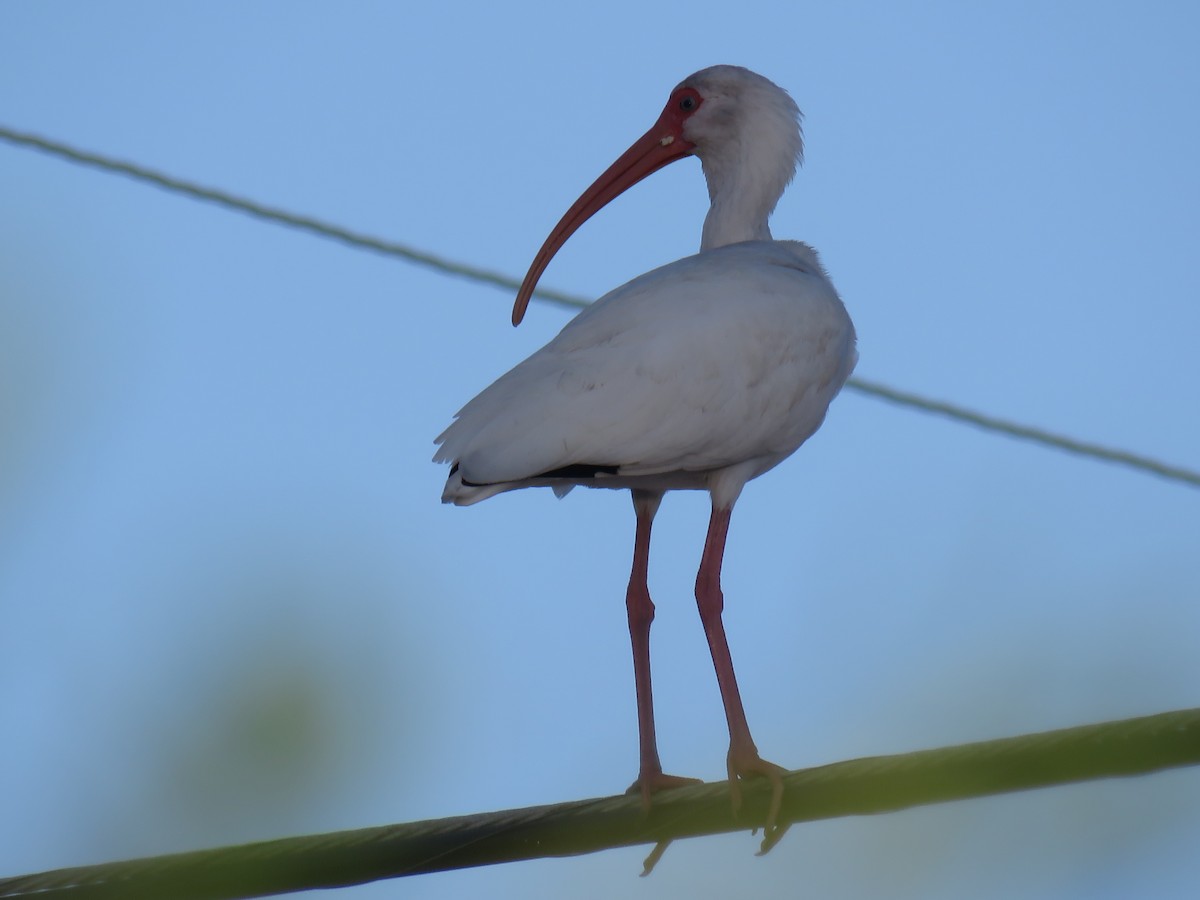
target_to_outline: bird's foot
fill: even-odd
[[[651,808],[651,797],[653,793],[704,783],[699,779],[665,774],[660,769],[642,770],[637,779],[625,793],[630,794],[641,794],[643,811],[648,814]],[[648,876],[653,870],[671,842],[669,839],[657,843],[654,849],[644,861],[642,877]]]
[[[626,794],[641,794],[643,809],[648,812],[651,806],[651,795],[660,791],[694,785],[703,783],[700,779],[671,775],[658,771],[644,771],[639,774],[638,779],[627,789]]]
[[[778,826],[777,821],[781,806],[783,790],[783,777],[788,771],[780,766],[762,759],[752,746],[746,749],[730,749],[727,759],[727,764],[734,814],[739,813],[742,803],[741,781],[752,778],[767,778],[771,784],[772,793],[764,828],[764,835],[760,853],[765,853],[775,845],[789,826]]]

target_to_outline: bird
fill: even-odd
[[[628,792],[639,793],[648,810],[654,793],[698,781],[664,773],[657,749],[650,671],[650,630],[655,611],[647,581],[652,523],[665,493],[675,490],[707,490],[712,508],[695,586],[696,601],[713,661],[729,732],[726,766],[735,811],[741,806],[741,781],[765,777],[773,789],[765,829],[776,829],[786,769],[761,757],[749,729],[722,620],[721,567],[733,508],[746,483],[775,467],[814,434],[857,361],[855,326],[814,250],[803,242],[773,239],[767,222],[804,156],[800,111],[788,93],[763,76],[740,66],[718,65],[694,73],[675,87],[656,123],[606,170],[565,213],[534,258],[514,302],[512,322],[519,325],[537,282],[557,251],[586,220],[623,192],[664,166],[694,154],[700,161],[710,197],[699,252],[636,277],[583,309],[554,338],[470,400],[436,439],[435,462],[451,464],[442,502],[465,507],[509,490],[548,486],[561,498],[577,486],[630,490],[635,514],[633,561],[625,599],[634,666],[639,742],[639,772]]]

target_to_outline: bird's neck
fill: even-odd
[[[711,205],[705,221],[702,234],[701,251],[750,240],[772,240],[768,220],[790,177],[790,170],[772,176],[771,169],[779,171],[778,166],[755,165],[762,160],[744,159],[719,159],[703,159],[704,171],[708,182]]]

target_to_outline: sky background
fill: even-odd
[[[606,795],[624,790],[636,773],[636,723],[624,604],[634,520],[624,493],[526,491],[466,509],[442,507],[432,439],[467,399],[562,328],[570,312],[538,303],[514,332],[508,293],[284,229],[0,142],[0,797],[0,874]],[[747,65],[789,89],[806,114],[807,163],[774,215],[773,233],[816,245],[859,328],[862,377],[1192,467],[1199,466],[1200,200],[1200,6],[1188,3],[767,3],[656,5],[11,2],[0,5],[0,122],[518,277],[566,206],[654,119],[677,81],[714,62]],[[794,768],[1200,705],[1200,494],[1184,485],[1021,443],[846,392],[817,436],[791,460],[747,487],[735,512],[725,570],[726,622],[751,725],[764,757]],[[649,880],[636,879],[646,848],[413,878],[330,893],[330,897],[738,897],[769,891],[833,898],[1192,898],[1200,873],[1200,772],[1178,772],[796,827],[766,859],[748,833],[676,843]],[[667,770],[715,781],[723,775],[726,727],[691,591],[708,512],[704,495],[669,494],[656,525],[650,583],[659,609],[653,641],[660,747]],[[551,265],[543,283],[591,297],[697,248],[706,199],[698,163],[685,160],[643,183],[583,227]]]

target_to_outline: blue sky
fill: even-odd
[[[508,294],[286,230],[0,144],[0,721],[2,873],[602,795],[622,790],[636,774],[636,726],[623,599],[634,525],[627,496],[598,492],[513,494],[465,510],[443,507],[431,440],[461,403],[560,329],[570,313],[538,303],[514,332]],[[717,61],[748,65],[789,89],[806,114],[807,163],[775,213],[773,231],[817,246],[859,328],[862,377],[1194,467],[1200,463],[1196,408],[1200,214],[1197,9],[1184,3],[1114,4],[621,4],[548,12],[538,5],[42,3],[0,9],[0,122],[517,276],[565,208],[657,115],[672,85]],[[726,621],[752,728],[765,757],[795,767],[1195,706],[1200,675],[1200,517],[1195,490],[845,394],[809,446],[746,490],[734,515],[725,577]],[[1200,776],[1185,772],[799,827],[765,860],[745,833],[673,845],[651,880],[637,881],[643,849],[433,876],[345,891],[351,897],[733,896],[792,887],[822,897],[1189,897],[1198,877]],[[713,780],[723,773],[724,721],[691,592],[707,511],[703,496],[669,495],[657,522],[650,580],[659,610],[653,639],[660,746],[668,770]],[[543,282],[591,297],[697,247],[706,200],[698,164],[684,161],[643,183],[586,225],[553,262]]]

